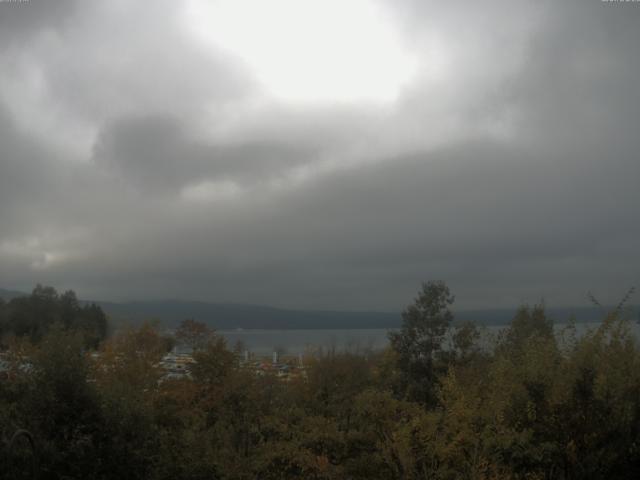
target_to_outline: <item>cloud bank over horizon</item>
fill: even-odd
[[[314,1],[310,0],[153,2],[116,1],[104,2],[33,0],[0,6],[0,287],[26,289],[39,282],[76,290],[81,297],[108,300],[176,298],[320,309],[397,310],[411,301],[423,280],[444,279],[463,308],[511,306],[543,299],[551,305],[584,304],[589,289],[604,303],[617,301],[639,278],[640,137],[637,132],[640,107],[640,3],[503,1],[452,3],[410,0]]]

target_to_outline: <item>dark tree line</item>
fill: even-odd
[[[30,330],[5,353],[11,374],[0,383],[0,428],[28,428],[37,441],[43,477],[65,479],[317,479],[333,480],[352,479],[528,479],[623,479],[640,477],[640,347],[621,308],[606,316],[599,327],[579,335],[571,325],[558,332],[541,305],[519,308],[510,326],[493,338],[470,324],[456,325],[450,308],[454,300],[445,283],[424,283],[414,303],[404,311],[402,329],[390,335],[390,347],[381,352],[330,352],[308,359],[306,375],[287,382],[242,366],[238,354],[228,348],[223,338],[194,320],[185,321],[177,332],[178,340],[194,347],[192,378],[166,379],[159,363],[171,343],[151,324],[120,331],[102,341],[93,355],[87,349],[83,322],[64,324],[60,299],[48,303],[56,314],[39,310],[49,318],[48,327],[33,337]],[[43,295],[38,291],[33,309]]]
[[[36,343],[46,336],[53,325],[59,324],[62,328],[79,332],[83,335],[86,347],[97,348],[101,341],[107,337],[108,324],[107,317],[101,308],[94,304],[81,305],[72,289],[60,294],[52,287],[37,285],[29,296],[19,297],[14,298],[7,302],[0,299],[0,338],[5,339],[11,336],[28,338],[31,342]]]

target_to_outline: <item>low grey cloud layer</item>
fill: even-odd
[[[638,278],[640,146],[638,131],[640,60],[640,4],[603,2],[524,2],[452,3],[413,1],[353,2],[363,8],[372,4],[414,64],[409,77],[398,84],[396,95],[350,99],[326,94],[320,99],[282,98],[259,67],[226,45],[204,40],[187,8],[200,2],[78,2],[0,3],[0,286],[27,289],[38,281],[76,290],[85,299],[178,298],[265,304],[297,308],[397,310],[409,302],[423,279],[448,280],[462,307],[507,306],[544,299],[552,305],[583,304],[586,290],[592,290],[605,301],[615,302]],[[295,65],[282,64],[282,73],[296,79]],[[353,20],[354,37],[365,32]],[[277,0],[273,8],[287,8],[288,2]],[[278,35],[278,24],[265,35]]]

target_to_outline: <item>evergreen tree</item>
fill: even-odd
[[[453,315],[449,307],[453,304],[455,297],[451,294],[447,285],[441,281],[432,281],[422,284],[422,288],[414,302],[406,308],[402,314],[403,322],[400,332],[390,332],[389,337],[391,344],[397,355],[398,368],[402,374],[403,388],[410,398],[426,404],[432,404],[435,400],[435,388],[437,381],[437,372],[441,358],[442,344],[453,319]]]

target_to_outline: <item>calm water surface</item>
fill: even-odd
[[[387,333],[394,329],[382,329],[324,330],[245,330],[219,331],[227,340],[229,347],[233,348],[239,341],[243,344],[243,348],[258,355],[270,355],[275,350],[294,355],[313,351],[333,349],[340,351],[348,350],[353,351],[378,350],[387,346],[388,342]],[[488,345],[505,326],[490,326],[483,327],[482,342]],[[575,325],[577,334],[581,334],[590,329],[596,328],[600,323],[580,323]],[[636,335],[640,338],[640,326],[635,322],[632,327]],[[559,336],[567,324],[556,324],[556,330]]]

